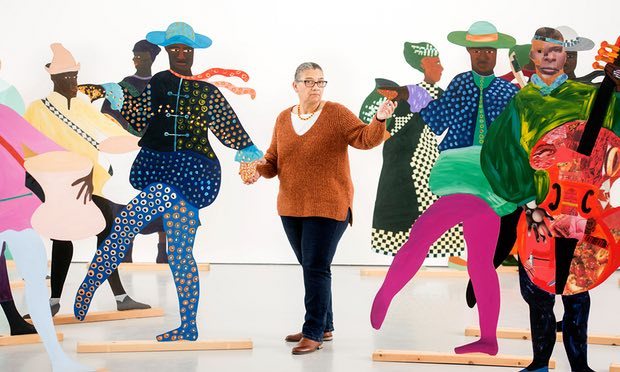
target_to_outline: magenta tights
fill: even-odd
[[[371,324],[376,329],[380,329],[392,299],[415,275],[420,268],[432,244],[446,231],[462,221],[465,241],[468,251],[468,262],[467,267],[478,303],[479,320],[481,331],[481,339],[475,342],[455,348],[456,354],[475,352],[482,352],[494,356],[498,351],[496,332],[500,306],[499,282],[493,263],[493,258],[497,241],[500,223],[500,218],[488,205],[484,200],[469,194],[457,194],[441,197],[419,217],[412,227],[409,239],[399,250],[390,267],[384,282],[374,300],[371,312]]]

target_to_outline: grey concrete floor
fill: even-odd
[[[325,343],[323,350],[304,356],[293,356],[290,352],[292,345],[282,341],[285,335],[300,330],[303,320],[303,286],[300,267],[284,265],[213,265],[210,272],[201,274],[201,296],[199,309],[200,339],[230,339],[251,338],[255,344],[252,351],[227,351],[91,354],[75,354],[77,341],[145,340],[178,326],[177,300],[170,272],[121,272],[127,292],[136,299],[165,309],[165,318],[156,318],[58,326],[57,330],[66,334],[62,347],[82,363],[115,372],[130,371],[287,371],[360,371],[483,371],[518,370],[511,368],[372,362],[371,355],[375,349],[404,349],[449,352],[456,346],[473,340],[463,334],[465,326],[477,325],[477,311],[467,308],[464,298],[466,278],[414,278],[395,299],[381,331],[376,331],[370,327],[369,312],[373,297],[382,282],[382,278],[360,276],[360,266],[338,266],[333,268],[333,283],[335,326],[334,341]],[[616,273],[607,282],[592,292],[591,333],[620,334],[620,289],[617,284],[620,274]],[[0,371],[51,371],[43,346],[39,345],[0,347]],[[500,274],[503,299],[499,326],[528,328],[528,310],[518,291],[517,274]],[[607,371],[611,362],[620,363],[620,346],[589,346],[590,366],[597,371]],[[72,299],[86,269],[85,264],[73,264],[63,293],[61,313],[70,312]],[[500,354],[531,355],[530,341],[500,340]],[[111,289],[105,285],[97,293],[91,310],[115,310]],[[553,356],[558,362],[557,371],[570,371],[562,343],[557,343]],[[26,312],[23,290],[16,290],[14,296],[20,310]],[[4,317],[0,317],[0,334],[8,334],[8,326]],[[557,301],[556,314],[561,314],[561,301]]]

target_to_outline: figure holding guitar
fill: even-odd
[[[607,218],[615,208],[609,197],[609,186],[617,178],[613,158],[609,167],[610,150],[620,146],[620,114],[618,65],[610,62],[605,68],[606,76],[599,90],[594,87],[569,80],[563,69],[567,57],[563,35],[556,29],[544,27],[537,30],[532,41],[530,56],[537,69],[529,84],[516,95],[490,129],[481,153],[482,168],[494,191],[501,197],[524,207],[526,225],[521,236],[525,241],[525,229],[536,246],[525,255],[520,251],[520,278],[521,292],[530,309],[530,315],[534,360],[524,371],[547,371],[549,361],[556,339],[556,322],[553,310],[556,294],[562,294],[565,311],[563,319],[563,340],[572,371],[593,371],[587,365],[587,329],[590,301],[587,289],[599,284],[592,282],[578,290],[568,279],[586,275],[577,263],[582,262],[587,252],[596,252],[604,262],[595,276],[599,282],[614,264],[613,257],[618,255],[616,241],[610,237],[615,225],[620,225],[620,218]],[[599,268],[592,261],[581,268]],[[613,50],[616,60],[618,48],[614,46]]]

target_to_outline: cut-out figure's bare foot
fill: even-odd
[[[196,326],[191,326],[186,324],[186,325],[159,335],[156,337],[157,341],[162,342],[179,341],[183,340],[188,341],[195,341],[198,337],[198,332]]]
[[[483,339],[477,341],[457,347],[454,350],[456,354],[460,354],[473,353],[477,352],[484,353],[490,355],[496,355],[498,352],[498,347],[497,340],[481,340]]]

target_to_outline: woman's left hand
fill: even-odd
[[[397,107],[397,103],[390,100],[387,100],[381,104],[376,114],[376,118],[381,121],[383,121],[392,116],[396,107]]]
[[[260,175],[256,168],[259,162],[260,161],[255,161],[251,162],[240,162],[240,168],[239,173],[243,182],[247,185],[255,183],[260,177]]]

